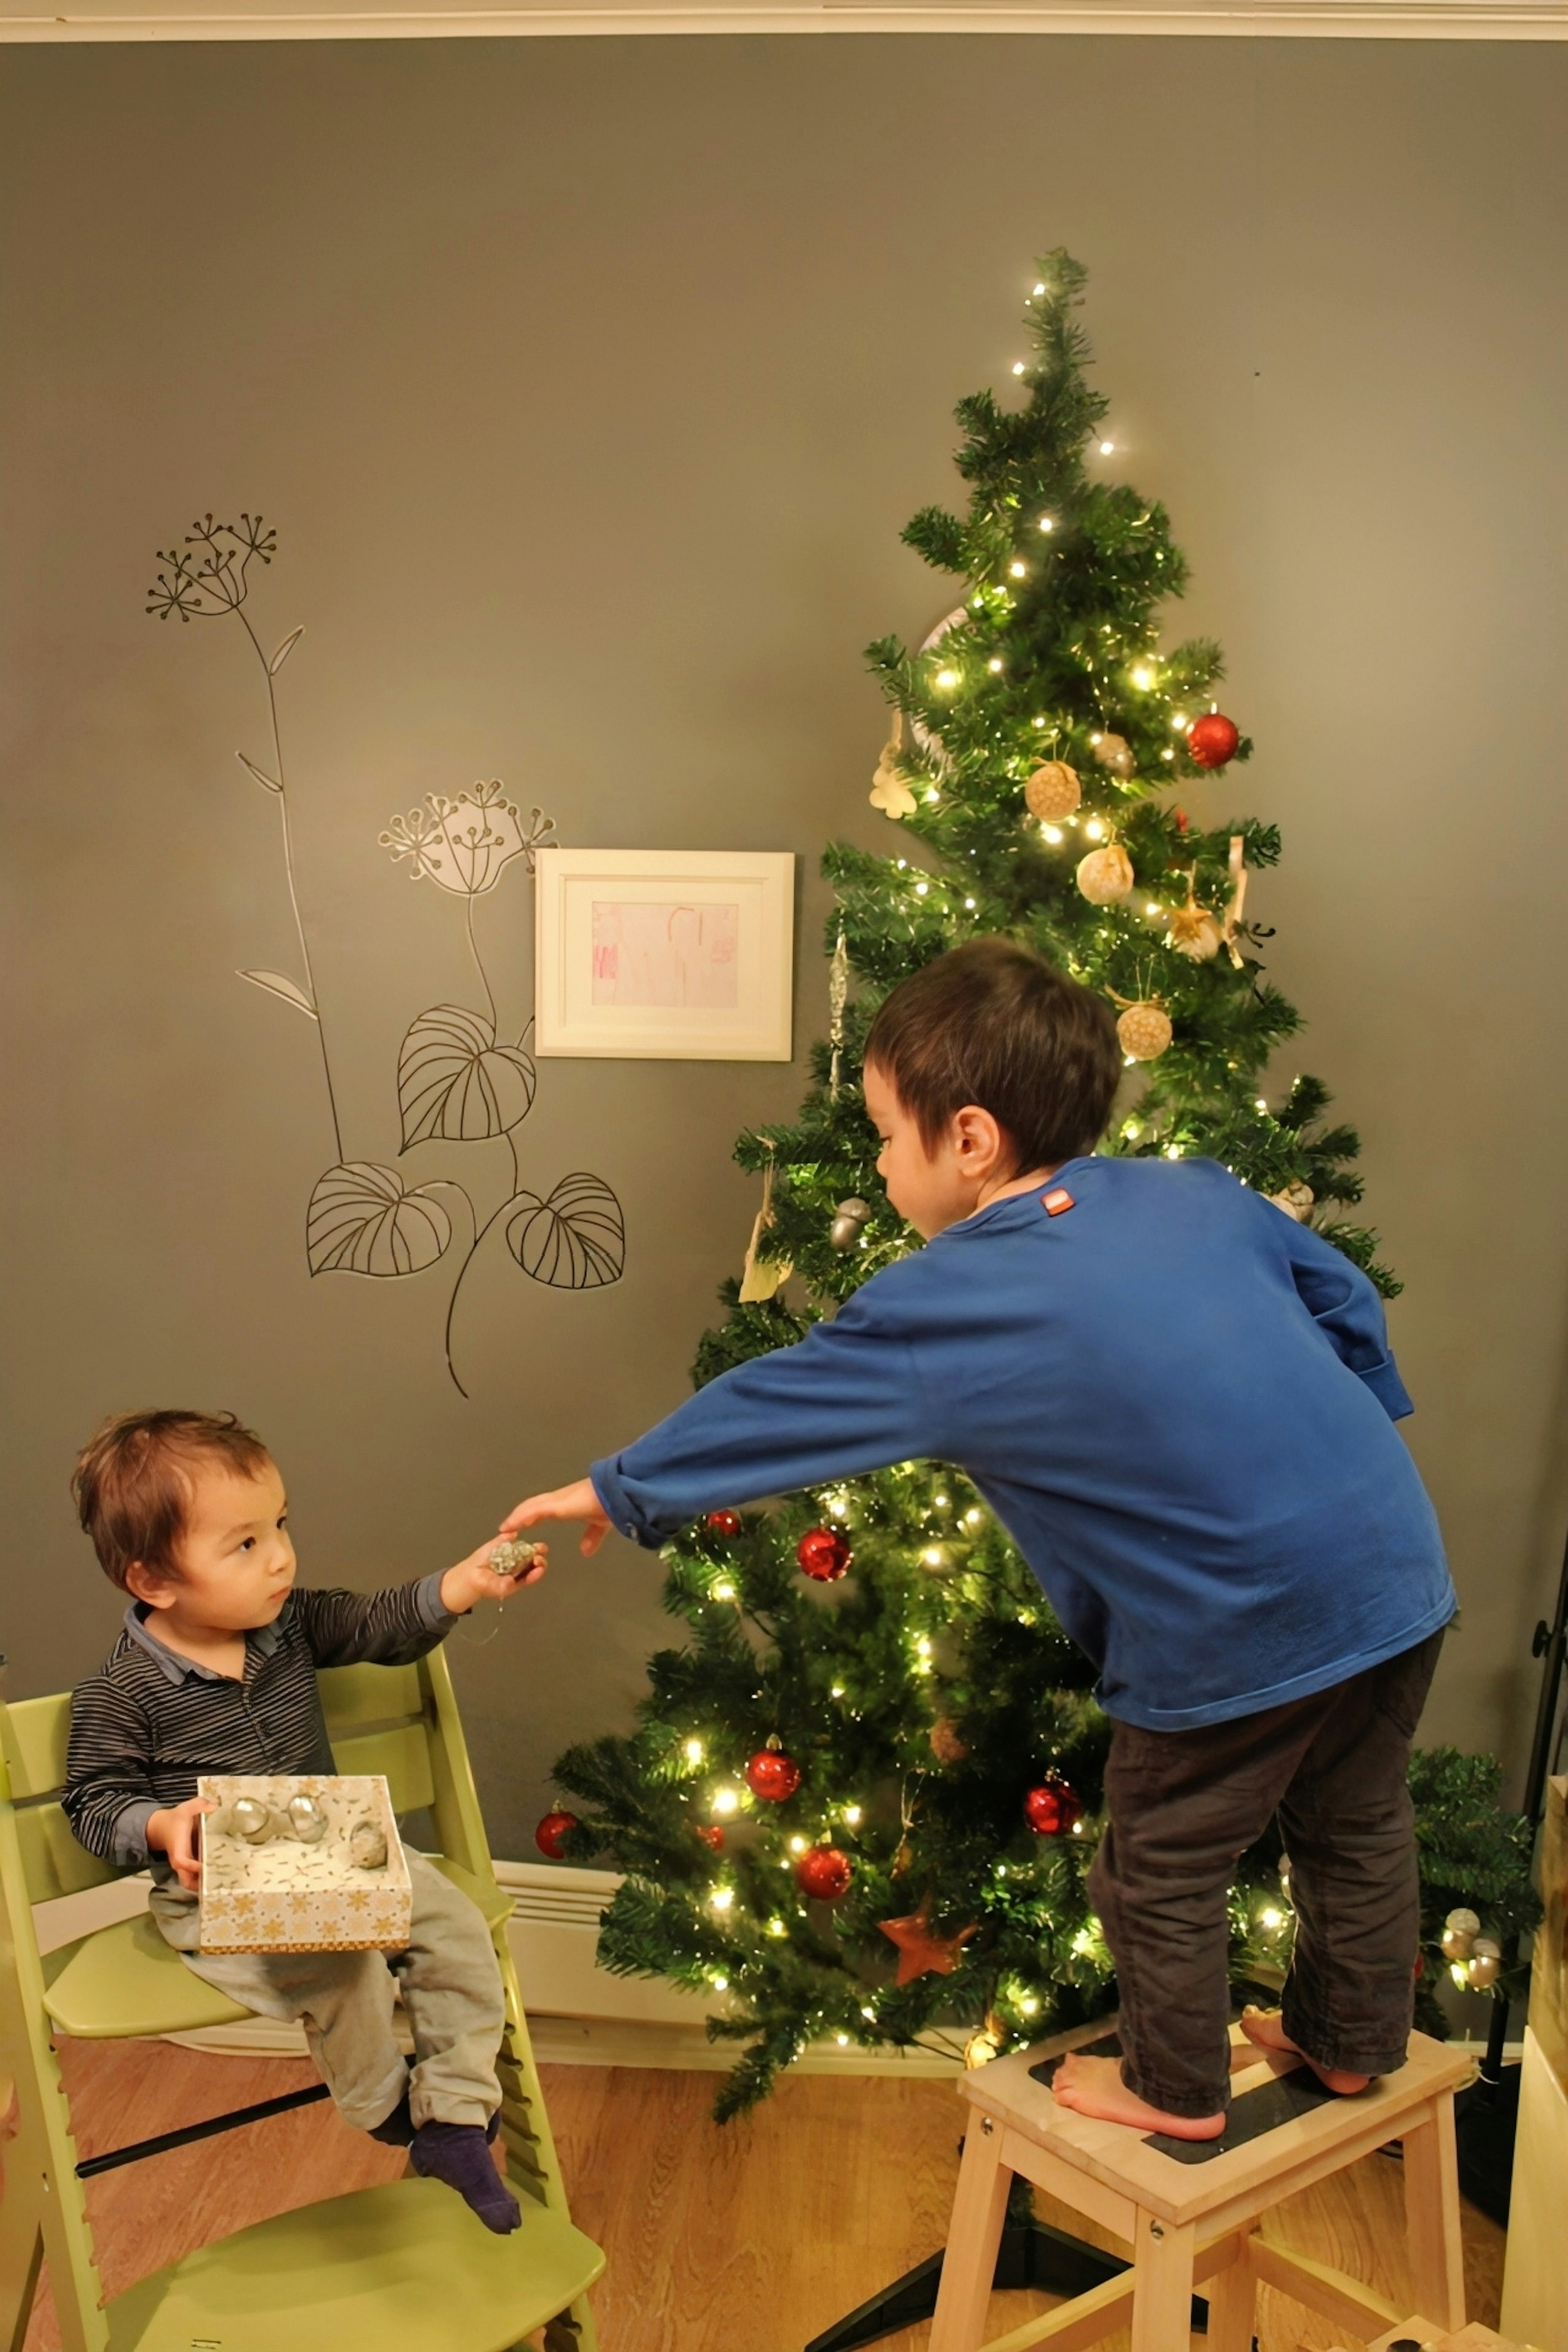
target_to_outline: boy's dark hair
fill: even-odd
[[[967,1104],[989,1110],[1015,1146],[1019,1171],[1047,1167],[1092,1150],[1104,1129],[1121,1072],[1122,1057],[1110,1005],[1031,950],[1005,938],[974,939],[943,955],[896,987],[880,1005],[868,1033],[863,1059],[886,1076],[917,1124],[928,1153],[933,1153],[951,1118]]]
[[[121,1414],[107,1421],[79,1454],[70,1486],[82,1527],[91,1539],[100,1565],[112,1582],[126,1591],[129,1567],[137,1562],[166,1575],[177,1574],[175,1549],[187,1526],[192,1470],[198,1462],[219,1462],[245,1477],[257,1477],[271,1461],[266,1446],[233,1415],[166,1409]]]

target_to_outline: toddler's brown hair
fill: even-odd
[[[177,1574],[175,1549],[186,1528],[193,1468],[202,1461],[220,1463],[245,1477],[257,1477],[272,1459],[263,1443],[233,1414],[163,1409],[124,1413],[107,1420],[79,1454],[70,1486],[82,1528],[90,1538],[104,1573],[121,1590],[127,1590],[127,1573],[135,1561],[168,1576]]]

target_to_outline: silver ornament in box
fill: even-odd
[[[411,1886],[386,1782],[381,1776],[271,1775],[207,1775],[198,1780],[198,1793],[217,1808],[202,1821],[199,1951],[251,1952],[406,1948],[411,1930]]]

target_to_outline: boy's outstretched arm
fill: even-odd
[[[1296,1292],[1342,1361],[1364,1382],[1392,1420],[1405,1418],[1415,1409],[1401,1379],[1389,1347],[1384,1306],[1375,1287],[1364,1272],[1309,1226],[1290,1223],[1286,1239]]]
[[[713,1381],[635,1444],[593,1465],[591,1477],[520,1504],[502,1525],[508,1533],[555,1518],[584,1519],[583,1553],[596,1551],[610,1526],[650,1549],[701,1512],[856,1475],[911,1458],[947,1457],[947,1428],[928,1401],[900,1312],[906,1287],[881,1275],[855,1294],[832,1321],[817,1324],[799,1344],[754,1359]]]

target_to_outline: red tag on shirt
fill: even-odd
[[[1074,1205],[1074,1198],[1067,1190],[1059,1188],[1044,1193],[1041,1197],[1042,1204],[1048,1215],[1055,1217],[1071,1209]]]

